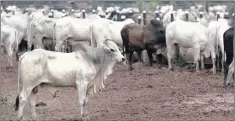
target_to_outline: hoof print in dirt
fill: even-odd
[[[145,88],[153,88],[153,86],[151,85],[149,85]]]
[[[43,106],[47,106],[47,104],[43,102],[39,102],[41,103],[38,103],[37,102],[36,107]]]

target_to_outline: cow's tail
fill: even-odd
[[[28,51],[31,51],[32,45],[32,36],[31,38],[32,34],[32,31],[31,33],[32,27],[31,29],[31,24],[33,20],[29,22],[28,23],[27,31],[28,35],[27,36],[28,40],[27,41]]]
[[[93,24],[91,24],[89,28],[90,36],[90,46],[95,47],[97,47],[97,44],[95,38],[93,34]]]
[[[15,111],[17,111],[19,107],[19,99],[20,91],[20,87],[21,73],[20,75],[21,71],[20,73],[21,60],[22,60],[24,56],[21,56],[18,63],[18,84],[17,95],[14,107],[15,107]]]
[[[125,25],[121,31],[121,35],[123,43],[122,47],[123,51],[123,53],[121,54],[125,55],[127,50],[126,50],[128,47],[129,37],[128,30],[126,26]]]
[[[56,30],[55,26],[56,28],[56,23],[54,23],[53,28],[53,44],[56,43],[56,34],[55,36],[56,32]]]
[[[18,62],[19,58],[18,49],[19,43],[19,39],[18,41],[19,37],[18,39],[18,34],[17,30],[14,30],[15,38],[14,50],[16,54],[16,59]]]
[[[219,34],[218,36],[219,33],[218,32],[220,28],[220,25],[217,25],[216,30],[216,51],[215,51],[217,56],[218,53],[219,55],[219,47],[218,49],[219,43]]]

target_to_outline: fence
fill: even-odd
[[[68,9],[72,8],[85,9],[86,11],[90,11],[97,8],[97,6],[101,6],[105,9],[108,7],[115,6],[119,6],[122,8],[131,7],[135,7],[140,9],[140,11],[146,10],[147,11],[154,11],[157,5],[161,5],[172,4],[174,7],[174,9],[179,9],[177,8],[186,9],[196,4],[201,4],[206,5],[206,2],[209,6],[213,6],[218,4],[222,4],[227,5],[230,12],[233,10],[233,4],[231,4],[232,1],[188,1],[173,1],[175,2],[169,1],[130,1],[132,0],[125,1],[116,0],[118,1],[85,1],[87,0],[81,1],[72,1],[74,2],[68,1],[61,1],[57,0],[59,1],[1,1],[2,5],[16,5],[22,8],[29,7],[30,5],[34,5],[38,6],[47,5],[52,6],[55,8],[63,8]]]

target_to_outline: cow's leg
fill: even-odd
[[[152,65],[153,61],[152,50],[148,49],[147,51],[149,59],[150,65],[151,68],[153,64]]]
[[[128,68],[129,71],[133,70],[132,61],[132,56],[134,52],[133,50],[130,50],[128,56],[129,65],[128,63],[129,67]]]
[[[88,115],[88,111],[87,106],[88,102],[87,91],[88,85],[88,81],[86,81],[83,77],[79,79],[83,79],[81,80],[77,80],[76,83],[78,91],[79,103],[81,107],[81,112],[82,120],[83,120],[85,121],[90,119]]]
[[[203,69],[203,71],[205,67],[204,66],[204,56],[202,54],[200,60],[201,58],[201,69]]]
[[[18,63],[19,59],[19,53],[20,52],[16,51],[16,60]]]
[[[229,68],[227,64],[223,65],[225,66],[224,69],[224,80],[223,85],[226,86],[226,82]]]
[[[7,62],[8,60],[7,64],[7,68],[6,66],[7,70],[8,68],[12,68],[13,66],[12,61],[13,51],[10,50],[12,49],[8,49],[7,52],[8,58]]]
[[[230,63],[229,68],[227,78],[224,86],[226,86],[230,84],[231,82],[232,79],[233,81],[234,67],[234,59],[231,64]]]
[[[172,65],[172,61],[171,63],[172,57],[172,45],[168,46],[167,47],[167,54],[168,66],[168,70],[173,70]]]
[[[194,55],[195,53],[194,58],[194,63],[196,66],[196,72],[199,72],[199,67],[200,53],[200,47],[195,47],[195,51]]]
[[[224,62],[225,58],[224,55],[225,57],[224,50],[223,48],[222,53],[222,58],[221,62],[222,68],[221,66],[222,70],[220,71],[224,72]]]
[[[141,57],[141,52],[143,51],[137,51],[138,57],[138,61],[141,62],[142,62]]]
[[[38,119],[37,118],[36,111],[35,112],[36,99],[36,95],[38,91],[38,86],[36,86],[32,91],[30,96],[29,97],[30,106],[33,119],[34,120]]]
[[[61,41],[60,41],[56,43],[55,47],[55,51],[58,52],[62,52],[62,46],[63,42]]]
[[[213,66],[212,68],[213,74],[216,74],[216,56],[215,52],[212,51],[211,53],[211,57]]]
[[[23,116],[23,112],[25,105],[27,102],[29,96],[30,96],[32,90],[33,89],[29,87],[27,88],[23,87],[22,91],[19,98],[19,106],[18,117],[17,115],[18,119],[18,120],[22,120]]]

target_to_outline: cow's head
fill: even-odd
[[[149,35],[151,40],[153,43],[154,44],[161,44],[165,45],[165,30],[161,21],[153,19],[153,20],[150,21],[149,27],[150,35]]]
[[[110,40],[106,40],[104,43],[103,47],[105,48],[105,53],[112,58],[113,61],[124,62],[125,60],[125,58],[121,53],[117,45],[117,44]]]

